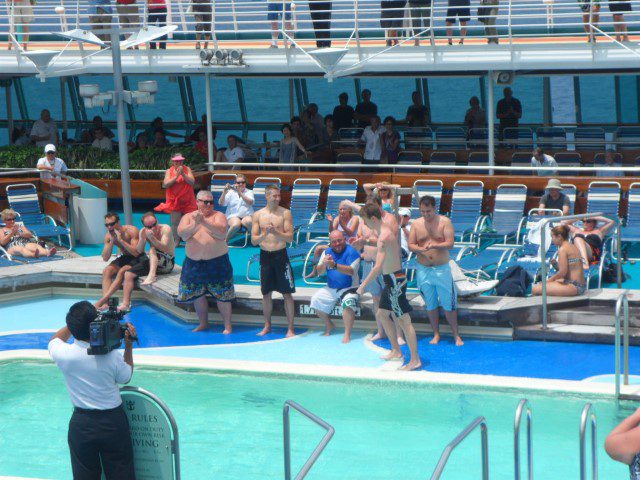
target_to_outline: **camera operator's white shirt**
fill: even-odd
[[[113,350],[105,355],[88,355],[87,351],[89,344],[83,341],[75,340],[73,344],[64,343],[60,338],[55,338],[49,342],[48,348],[50,355],[63,374],[73,405],[80,408],[102,410],[112,409],[120,406],[122,402],[118,385],[129,382],[132,374],[132,367],[125,363],[122,354],[119,350]]]
[[[227,218],[238,217],[241,219],[254,213],[253,204],[249,205],[243,200],[235,190],[228,190],[224,198],[224,202],[220,202],[220,205],[226,206],[225,214]],[[245,188],[243,193],[245,197],[254,200],[254,195],[252,191]]]

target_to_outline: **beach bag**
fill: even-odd
[[[525,297],[528,289],[532,282],[531,276],[520,266],[512,266],[507,269],[503,277],[496,287],[496,295],[500,296],[517,297]]]
[[[602,281],[605,283],[617,283],[617,263],[610,262],[603,268],[602,275]],[[622,283],[629,278],[625,273],[621,265],[621,277]]]

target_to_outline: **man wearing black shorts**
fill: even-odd
[[[286,250],[286,244],[293,240],[293,225],[291,211],[278,205],[281,198],[279,186],[270,185],[265,188],[266,207],[254,213],[253,217],[251,243],[260,246],[260,277],[263,308],[263,314],[265,321],[265,326],[259,334],[261,336],[271,332],[271,317],[273,305],[272,292],[277,291],[283,295],[286,315],[288,324],[287,337],[294,336],[294,302],[292,294],[295,290],[295,284],[292,270]]]
[[[446,17],[446,24],[447,28],[446,32],[448,40],[448,44],[452,45],[453,30],[451,27],[454,25],[457,17],[460,24],[460,37],[459,44],[463,44],[467,30],[466,25],[470,18],[470,0],[448,0],[448,7]]]
[[[104,246],[101,255],[105,263],[112,257],[114,246],[119,249],[120,254],[104,268],[102,278],[102,288],[103,298],[93,305],[99,309],[103,307],[107,301],[121,286],[124,278],[124,273],[142,260],[137,250],[137,246],[139,235],[139,231],[135,226],[129,225],[121,225],[119,216],[115,213],[109,212],[104,217],[105,226],[107,230],[104,239]]]

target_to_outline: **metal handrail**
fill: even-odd
[[[587,403],[583,409],[581,416],[579,441],[580,443],[580,480],[586,480],[587,476],[586,459],[586,440],[585,436],[587,426],[587,422],[590,418],[591,428],[591,448],[592,480],[597,480],[598,476],[597,453],[597,428],[596,415],[592,408],[592,403]]]
[[[546,281],[547,273],[546,256],[547,250],[545,244],[546,229],[547,224],[561,222],[568,220],[575,220],[588,218],[598,216],[605,216],[601,211],[596,213],[590,213],[567,216],[547,218],[541,221],[541,243],[540,250],[542,297],[542,323],[543,329],[547,330],[547,319],[548,315],[547,302],[547,288]],[[618,258],[617,267],[617,287],[621,288],[622,278],[621,263],[619,259],[621,259],[621,244],[620,233],[615,235],[616,245],[616,257]],[[620,225],[620,218],[611,218],[615,223],[617,230]]]
[[[521,399],[516,410],[514,422],[514,454],[515,480],[520,480],[521,476],[520,457],[520,430],[522,415],[526,411],[527,425],[527,469],[528,473],[526,478],[529,480],[533,480],[533,460],[532,437],[532,410],[528,399]]]
[[[620,372],[621,368],[620,361],[620,334],[621,332],[620,323],[621,309],[623,312],[623,358],[623,379],[624,385],[628,385],[629,363],[629,303],[626,291],[620,294],[616,302],[615,311],[615,394],[618,399],[620,396]]]
[[[334,428],[322,419],[292,400],[288,400],[284,402],[283,411],[284,454],[285,480],[291,480],[291,464],[290,441],[290,417],[289,412],[291,407],[294,409],[327,431],[327,432],[311,454],[296,476],[294,480],[301,480],[306,476],[313,465],[333,436],[335,432]]]
[[[455,437],[445,448],[431,477],[431,480],[436,480],[440,479],[441,475],[452,452],[476,427],[480,426],[481,430],[482,467],[482,480],[489,480],[488,443],[488,430],[486,418],[480,415]]]

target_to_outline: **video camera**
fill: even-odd
[[[108,310],[104,312],[99,313],[97,318],[89,324],[89,342],[90,346],[86,352],[90,355],[104,355],[115,349],[120,347],[128,329],[126,325],[120,324],[124,317],[125,313],[117,310],[118,303],[116,298],[110,298],[108,302]],[[137,337],[132,337],[132,340],[137,341]]]

